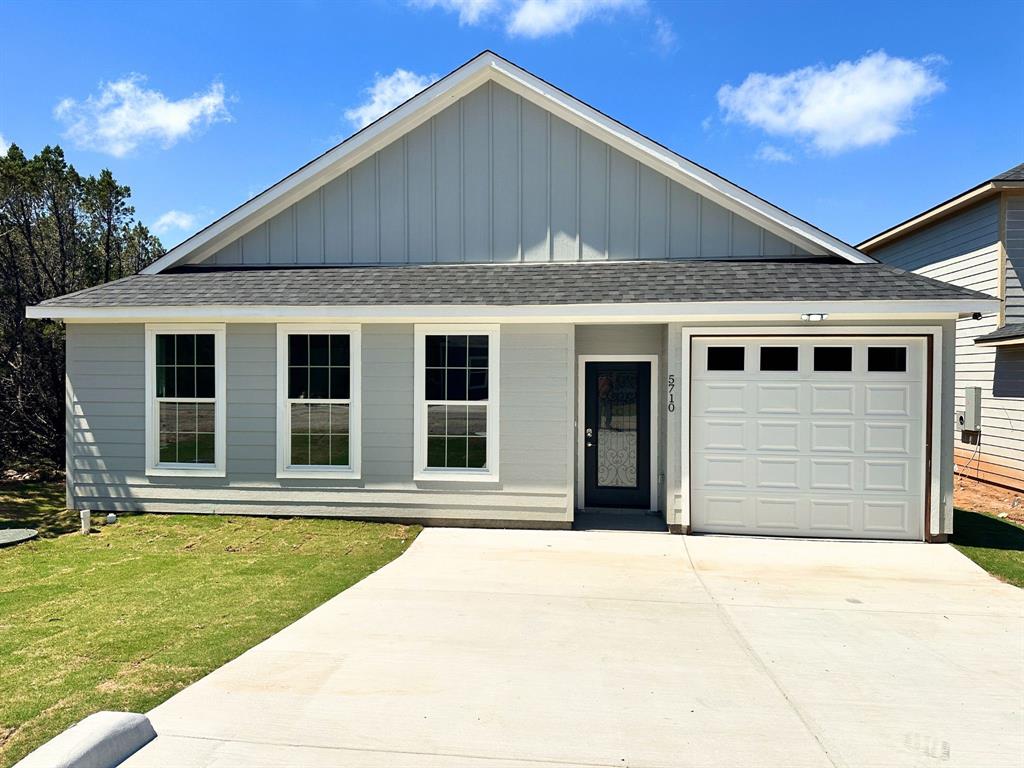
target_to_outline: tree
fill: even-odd
[[[0,469],[57,469],[64,465],[65,404],[64,399],[64,331],[61,323],[25,319],[25,309],[44,300],[136,273],[163,255],[161,243],[134,216],[129,187],[118,184],[108,169],[96,176],[83,177],[66,160],[60,147],[46,147],[30,159],[14,144],[0,160]]]

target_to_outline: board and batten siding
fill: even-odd
[[[144,326],[140,324],[69,324],[67,330],[69,502],[73,507],[105,511],[296,514],[522,522],[559,525],[571,520],[571,399],[573,329],[568,325],[506,325],[501,328],[500,483],[413,482],[413,325],[376,324],[362,326],[362,479],[330,481],[276,477],[276,327],[271,324],[228,324],[226,335],[227,375],[227,472],[225,478],[149,477],[145,474]]]
[[[209,257],[202,265],[213,266],[566,261],[616,259],[716,258],[778,257],[807,252],[673,181],[497,84],[489,83],[466,95],[431,119]]]
[[[1004,385],[1015,367],[1006,360],[1013,356],[990,346],[976,345],[973,340],[999,328],[999,313],[993,313],[976,320],[967,317],[956,322],[955,411],[964,410],[964,387],[977,386],[982,388],[982,425],[980,446],[964,441],[957,424],[954,439],[956,463],[966,474],[1013,487],[1024,488],[1024,393]],[[996,198],[967,209],[870,253],[878,260],[903,269],[998,297],[1000,293],[1000,201]],[[1007,322],[1011,322],[1011,261],[1007,259]],[[1024,267],[1023,247],[1018,264]]]

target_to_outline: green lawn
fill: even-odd
[[[92,712],[106,709],[144,712],[402,554],[418,533],[418,527],[315,519],[271,519],[190,515],[126,515],[114,526],[96,526],[88,538],[77,533],[77,514],[65,512],[63,488],[53,483],[0,484],[0,527],[38,527],[43,534],[40,540],[0,550],[0,766],[9,766],[44,741]]]
[[[955,547],[997,578],[1024,589],[1024,527],[1011,522],[977,512],[956,509],[954,513],[954,534],[951,540]]]

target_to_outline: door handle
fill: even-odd
[[[587,442],[586,445],[587,448],[589,448],[593,447],[593,443],[589,442]]]

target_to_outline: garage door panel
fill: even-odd
[[[855,416],[855,387],[851,384],[810,384],[809,388],[810,392],[810,415],[815,416]]]
[[[797,383],[784,383],[760,384],[756,386],[756,412],[760,415],[799,415],[802,389],[802,384]]]
[[[813,491],[840,491],[849,492],[855,490],[855,463],[853,459],[825,459],[811,458],[810,463],[810,479],[807,487]]]
[[[708,382],[699,388],[695,388],[692,394],[692,404],[693,412],[706,414],[710,416],[723,415],[742,415],[749,412],[749,405],[747,401],[747,393],[749,385],[741,382],[733,383]]]
[[[864,415],[874,417],[886,416],[905,417],[911,417],[910,404],[912,400],[911,387],[907,385],[889,384],[868,384],[864,386],[865,394],[865,402]]]
[[[909,510],[907,502],[874,500],[869,499],[864,501],[864,531],[873,533],[896,534],[904,532],[908,525]]]
[[[755,461],[756,488],[761,489],[783,489],[795,491],[799,491],[802,485],[801,480],[801,459],[786,457],[757,457]]]
[[[810,531],[833,536],[856,533],[854,526],[854,512],[857,505],[856,499],[848,498],[822,499],[810,499],[810,517],[808,527]]]
[[[923,524],[924,490],[925,345],[920,339],[786,338],[695,340],[691,387],[691,495],[693,528],[698,531],[837,537],[920,538]],[[701,369],[708,359],[706,347],[715,345],[744,347],[744,371],[712,371]],[[761,346],[798,347],[798,371],[760,371]],[[815,371],[815,347],[851,348],[851,353],[829,351],[820,356],[820,365],[849,365],[849,371]],[[771,353],[775,365],[792,365],[793,355]],[[897,351],[877,353],[869,359],[869,350],[878,346],[897,347]]]

